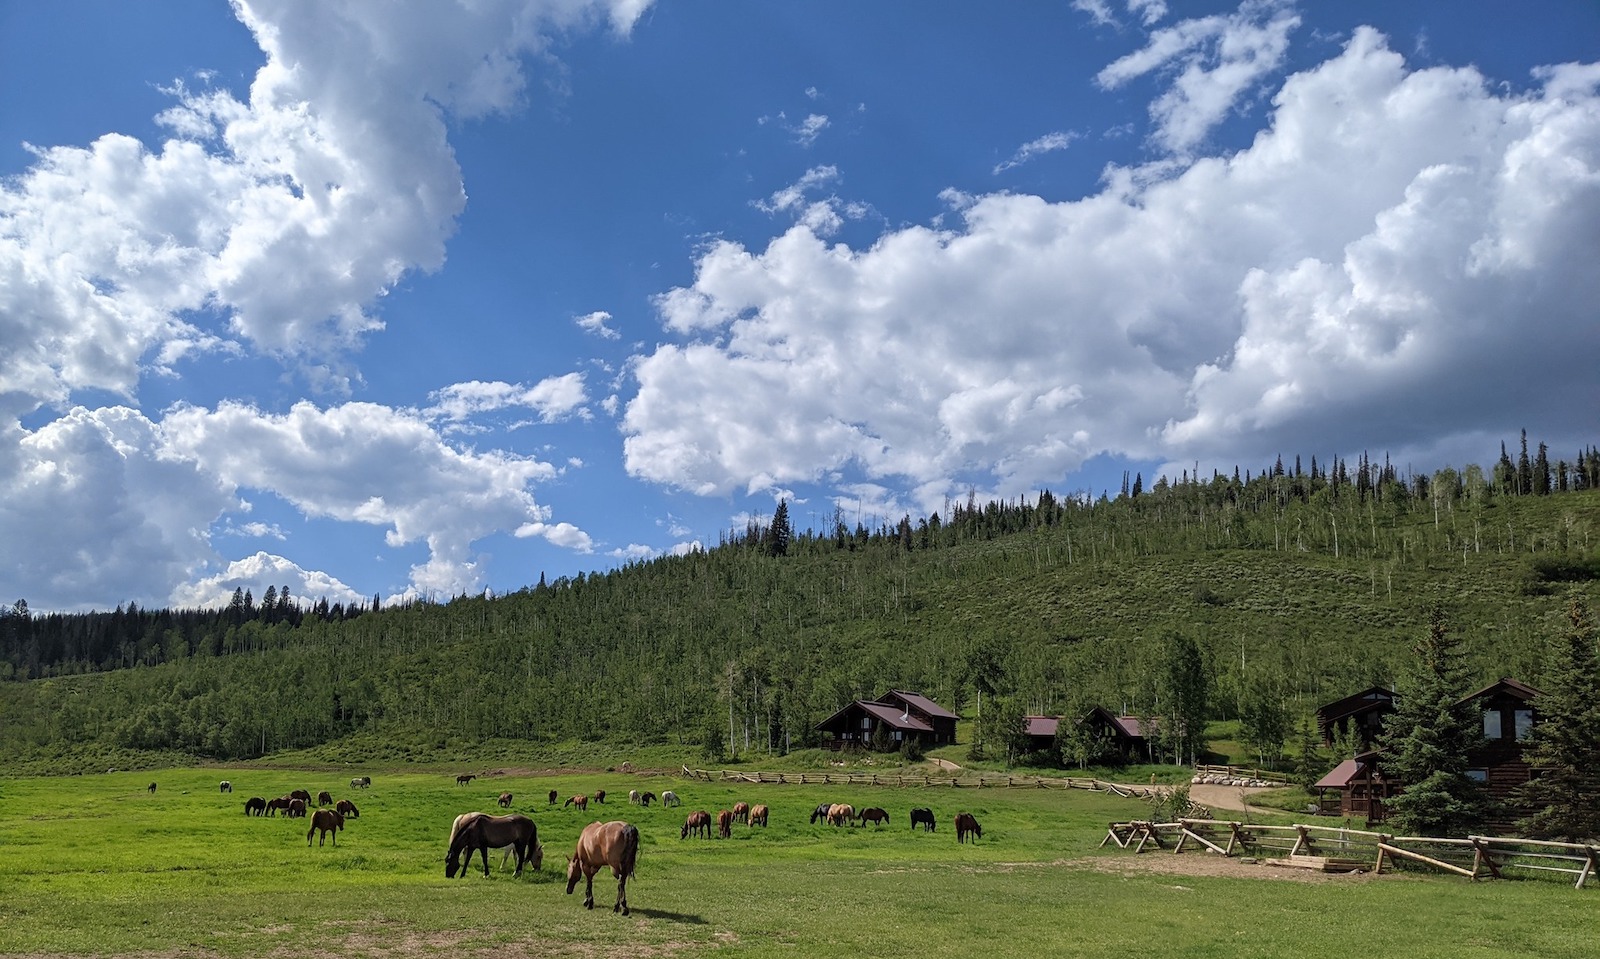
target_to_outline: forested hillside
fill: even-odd
[[[87,615],[30,615],[20,602],[0,620],[0,760],[86,749],[171,750],[206,758],[245,759],[364,734],[424,750],[488,739],[716,742],[740,752],[780,752],[812,742],[812,725],[851,699],[893,687],[918,689],[961,712],[980,694],[1027,713],[1060,714],[1097,702],[1124,713],[1159,714],[1168,639],[1190,638],[1202,652],[1212,718],[1230,718],[1269,702],[1293,716],[1369,683],[1389,681],[1436,604],[1467,642],[1477,674],[1539,680],[1538,651],[1572,589],[1600,604],[1600,451],[1586,450],[1570,463],[1527,454],[1492,468],[1400,476],[1386,463],[1274,464],[1260,474],[1129,482],[1116,498],[1057,498],[953,506],[941,515],[866,528],[793,531],[784,507],[767,524],[736,532],[711,550],[538,585],[510,595],[383,608],[298,607],[272,591],[216,612],[133,609]]]

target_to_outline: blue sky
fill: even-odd
[[[485,0],[481,2],[0,2],[0,543],[0,589],[40,610],[224,603],[236,588],[288,587],[299,600],[446,599],[703,547],[786,499],[800,527],[920,517],[958,500],[1117,490],[1124,472],[1259,468],[1282,456],[1385,454],[1416,470],[1489,462],[1522,427],[1562,458],[1595,441],[1600,351],[1600,6],[1592,2],[1200,3],[1118,0],[1012,4]]]

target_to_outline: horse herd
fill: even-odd
[[[503,849],[502,869],[511,856],[516,856],[515,875],[520,877],[525,866],[539,871],[545,854],[535,822],[527,815],[469,812],[456,816],[450,831],[445,860],[445,877],[465,876],[475,852],[479,855],[485,877],[490,874],[489,851]],[[572,894],[580,877],[586,881],[584,908],[594,908],[593,876],[608,866],[619,883],[613,911],[629,915],[625,885],[636,869],[640,840],[638,827],[621,820],[589,824],[583,829],[567,867],[567,893]],[[310,818],[307,846],[320,830],[319,846],[332,834],[334,847],[347,819],[360,818],[358,807],[348,799],[335,800],[327,790],[317,793],[314,809],[310,791],[297,789],[277,798],[252,797],[243,803],[246,816],[276,816],[280,811],[288,818]],[[689,812],[680,830],[680,840],[695,836],[711,839],[713,823],[720,838],[730,838],[733,824],[768,827],[769,806],[740,801],[714,815],[702,809]],[[821,803],[812,811],[809,822],[836,826],[890,825],[890,814],[881,807],[856,808],[845,803]],[[628,802],[645,808],[658,800],[663,808],[682,805],[675,792],[628,791]],[[953,817],[958,843],[982,837],[982,830],[973,814],[963,811]],[[919,806],[908,813],[911,830],[936,831],[937,820],[930,809]],[[568,796],[562,807],[585,812],[590,799],[604,806],[606,790],[597,790],[593,793]],[[508,790],[499,794],[496,805],[509,811],[515,798]],[[352,778],[351,788],[369,788],[370,776]],[[560,793],[552,788],[547,795],[548,806],[556,806]],[[476,776],[463,774],[456,779],[458,785],[467,786]],[[221,781],[220,792],[232,793],[232,783]]]

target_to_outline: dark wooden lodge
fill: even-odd
[[[885,742],[896,748],[909,739],[925,747],[956,743],[956,715],[919,693],[900,690],[891,690],[874,700],[855,700],[816,725],[815,729],[826,737],[823,745],[835,749],[871,747],[875,741]]]
[[[1382,686],[1373,686],[1316,709],[1316,720],[1324,746],[1333,746],[1336,736],[1346,736],[1354,732],[1362,749],[1377,746],[1383,721],[1394,709],[1395,692]]]

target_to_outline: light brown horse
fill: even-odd
[[[722,810],[718,812],[716,819],[718,836],[721,838],[729,838],[731,834],[731,825],[733,821],[733,813],[729,810]]]
[[[768,806],[764,804],[758,804],[750,808],[748,815],[748,825],[752,827],[758,824],[764,828],[767,828],[768,812]]]
[[[617,898],[612,911],[628,916],[629,910],[626,895],[626,882],[634,874],[640,842],[638,828],[624,821],[612,821],[607,823],[594,822],[585,828],[580,836],[573,855],[568,862],[567,881],[567,894],[572,893],[581,875],[586,881],[585,908],[592,909],[594,904],[593,889],[593,877],[602,867],[609,866],[618,881]]]
[[[587,795],[577,795],[569,797],[563,805],[563,809],[569,806],[573,806],[582,811],[586,811],[588,800]]]
[[[711,818],[708,812],[702,810],[692,812],[687,816],[680,835],[681,840],[691,834],[702,835],[709,840],[711,836]]]
[[[502,808],[510,808],[513,803],[513,794],[510,792],[502,792],[498,798],[498,805]]]
[[[854,823],[854,808],[848,804],[834,804],[830,808],[826,819],[830,825],[837,826]]]
[[[542,866],[543,849],[537,838],[537,828],[529,817],[516,814],[501,816],[472,812],[459,815],[453,822],[446,859],[446,877],[453,878],[458,873],[465,875],[474,850],[480,853],[485,877],[489,875],[488,853],[490,849],[510,847],[517,857],[515,875],[519,877],[526,862],[536,871]],[[466,853],[466,861],[460,859],[463,849]]]
[[[313,832],[322,831],[317,845],[321,846],[329,833],[333,833],[333,845],[337,847],[337,834],[344,826],[344,816],[335,810],[323,809],[317,809],[311,817],[311,825],[307,835],[307,842],[309,848]]]
[[[748,824],[750,809],[749,804],[743,801],[738,801],[733,807],[732,811],[734,819],[739,822]]]
[[[341,799],[336,803],[335,808],[336,811],[347,818],[359,818],[359,810],[353,802],[345,799]]]

